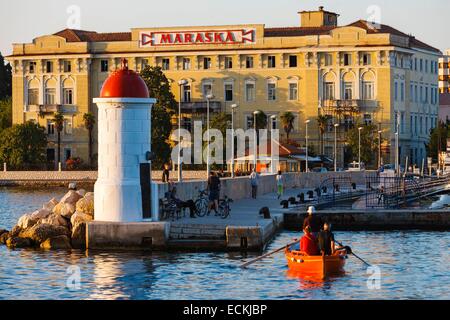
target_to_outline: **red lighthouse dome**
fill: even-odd
[[[133,71],[128,69],[128,62],[126,59],[122,59],[122,65],[121,69],[115,71],[107,78],[102,87],[100,95],[101,98],[149,98],[149,92],[147,86],[142,78],[137,73]]]

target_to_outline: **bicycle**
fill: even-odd
[[[224,219],[228,218],[231,212],[231,209],[230,204],[234,201],[226,196],[221,200],[219,202],[219,216],[223,219]]]
[[[208,210],[209,202],[208,194],[206,190],[202,190],[204,191],[199,191],[199,198],[195,201],[196,215],[199,217],[204,217],[206,214]]]

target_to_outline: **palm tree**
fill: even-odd
[[[59,164],[61,161],[61,132],[63,131],[64,125],[64,118],[63,114],[59,111],[57,112],[56,112],[53,119],[52,120],[54,124],[55,128],[57,132],[57,163]]]
[[[92,166],[93,160],[92,152],[93,146],[93,130],[96,122],[93,114],[89,112],[90,113],[85,113],[83,116],[84,125],[87,130],[88,130],[89,136],[89,147],[88,151],[89,155],[89,162],[90,166]]]
[[[280,116],[281,124],[283,128],[286,133],[287,138],[286,139],[287,144],[289,141],[289,136],[292,131],[293,131],[294,127],[294,123],[295,117],[293,113],[291,112],[285,112]]]
[[[317,119],[319,131],[320,133],[320,142],[321,144],[320,151],[323,155],[324,151],[324,136],[328,123],[328,117],[324,115],[319,115]]]

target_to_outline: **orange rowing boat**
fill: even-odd
[[[325,278],[331,275],[339,274],[344,272],[344,268],[347,255],[344,251],[337,251],[335,255],[331,256],[309,256],[303,252],[289,249],[291,248],[286,248],[285,253],[289,269],[297,273],[308,275],[317,276],[321,278]]]

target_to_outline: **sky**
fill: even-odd
[[[158,27],[237,24],[252,23],[264,24],[268,27],[289,26],[299,26],[298,10],[315,10],[320,6],[324,6],[326,10],[340,13],[339,25],[344,25],[360,19],[370,20],[374,16],[378,22],[390,25],[444,51],[450,48],[450,36],[446,22],[450,8],[450,0],[331,0],[173,0],[130,0],[124,1],[106,0],[2,0],[0,4],[0,52],[4,55],[12,53],[12,43],[28,43],[38,36],[55,33],[68,27],[78,27],[82,29],[100,32],[127,32],[134,27]]]

